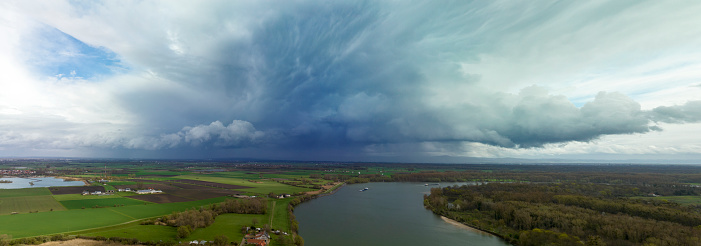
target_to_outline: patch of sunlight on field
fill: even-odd
[[[267,194],[271,192],[278,194],[284,193],[293,194],[298,192],[302,192],[313,191],[313,189],[298,187],[282,184],[272,180],[256,180],[254,183],[248,180],[232,178],[228,178],[218,177],[206,175],[196,175],[184,175],[178,176],[178,178],[185,179],[198,180],[218,183],[245,186],[252,187],[254,188],[236,189],[242,191],[263,194]]]

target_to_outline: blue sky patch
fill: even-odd
[[[24,49],[27,54],[27,62],[40,73],[47,76],[65,77],[82,78],[87,79],[107,76],[126,71],[127,69],[121,62],[115,53],[103,47],[96,47],[85,43],[51,26],[44,26],[39,28],[26,40]]]

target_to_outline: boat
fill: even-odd
[[[358,190],[361,192],[368,190],[370,189],[366,187],[364,189]]]

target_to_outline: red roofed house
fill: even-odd
[[[259,246],[267,246],[270,242],[270,238],[269,234],[265,231],[264,231],[253,234],[249,234],[245,235],[242,245],[251,244]]]

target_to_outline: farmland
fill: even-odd
[[[121,206],[140,205],[145,203],[142,201],[126,198],[116,197],[114,198],[92,199],[70,200],[61,201],[60,203],[68,209],[80,209],[98,207],[112,207]]]
[[[4,189],[0,190],[0,215],[5,215],[15,213],[20,213],[41,212],[66,210],[67,209],[51,196],[51,194],[47,188],[26,188],[24,189]]]
[[[46,188],[27,188],[23,189],[0,189],[0,198],[16,197],[33,196],[51,195],[52,193]]]
[[[0,223],[0,231],[14,236],[12,237],[25,237],[61,233],[67,233],[94,228],[104,227],[157,216],[169,214],[175,211],[183,211],[189,208],[200,206],[223,201],[224,198],[210,199],[190,202],[159,204],[136,205],[120,207],[114,207],[87,209],[78,209],[63,211],[9,215],[4,215],[0,216],[3,223]],[[61,223],[36,223],[40,221],[56,221]]]
[[[243,236],[242,227],[252,225],[254,220],[259,228],[265,225],[291,234],[288,205],[297,196],[303,196],[309,192],[314,192],[339,179],[358,177],[357,168],[346,168],[342,166],[326,167],[304,164],[297,166],[281,163],[250,163],[237,164],[213,162],[194,163],[184,162],[153,163],[149,162],[111,162],[62,162],[49,165],[42,163],[38,165],[39,170],[50,171],[57,176],[83,180],[87,186],[38,188],[9,190],[0,190],[0,232],[15,238],[21,238],[55,234],[135,238],[144,241],[209,240],[224,234],[233,242],[239,242]],[[195,229],[186,238],[176,238],[177,227],[152,224],[141,224],[146,220],[153,220],[173,213],[201,207],[206,208],[229,199],[244,199],[248,196],[263,197],[268,205],[266,214],[219,214],[208,227]],[[127,188],[134,190],[150,189],[163,191],[155,194],[138,194],[134,192],[116,191]],[[363,174],[379,175],[387,169],[381,168],[361,170]],[[82,195],[82,191],[115,191],[102,195]],[[293,195],[282,199],[273,198],[281,194]],[[322,175],[333,173],[332,178],[323,179]],[[31,162],[21,164],[31,169]]]
[[[304,188],[291,186],[279,183],[274,181],[268,180],[253,181],[241,179],[233,178],[220,177],[204,175],[183,175],[178,178],[207,181],[210,182],[251,187],[251,188],[238,189],[245,192],[265,194],[272,192],[278,194],[282,193],[295,194],[293,193],[312,191],[313,189]]]
[[[65,210],[65,208],[51,196],[21,196],[23,197],[18,197],[0,198],[0,214],[4,215],[14,213],[44,212],[50,211],[54,211]]]

